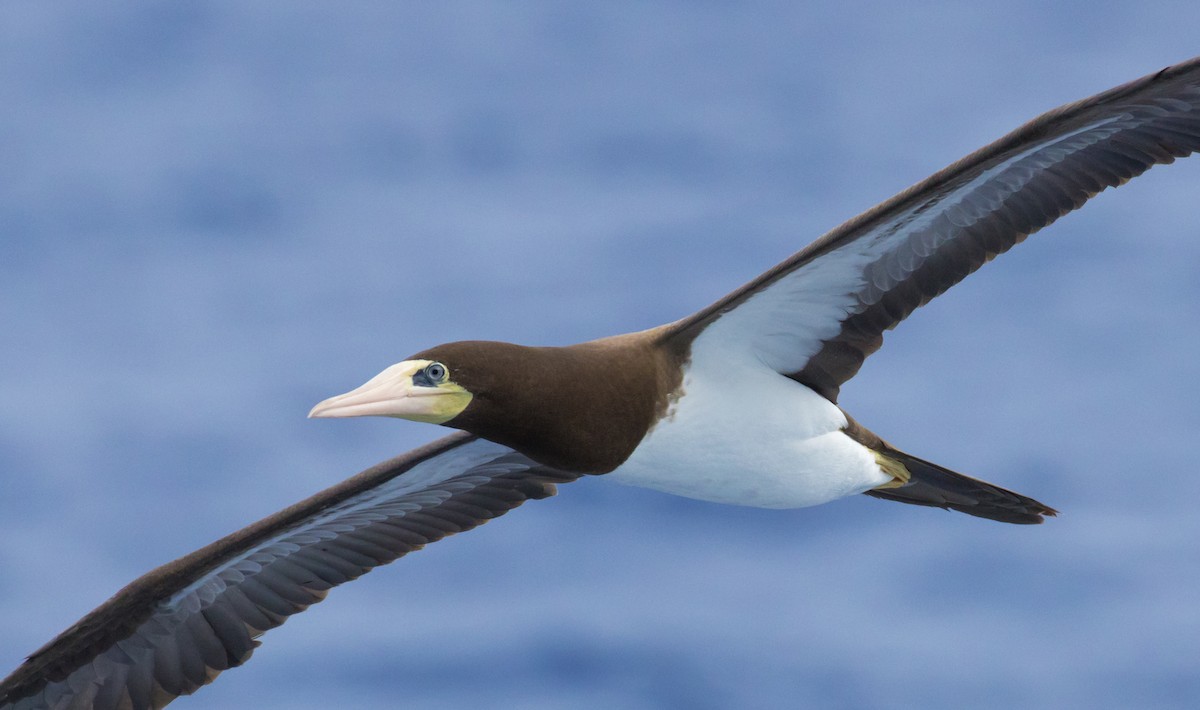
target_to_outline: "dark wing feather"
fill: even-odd
[[[1156,164],[1169,163],[1200,149],[1200,62],[1198,58],[1058,109],[1053,110],[839,227],[731,295],[665,330],[662,337],[677,348],[705,334],[720,339],[724,347],[739,341],[763,362],[836,401],[840,386],[857,372],[865,358],[881,346],[883,332],[984,264],[1108,187],[1120,185]]]
[[[259,642],[260,635],[325,597],[328,590],[447,535],[468,530],[529,500],[554,495],[556,483],[572,481],[578,476],[543,467],[505,447],[464,434],[456,434],[380,465],[193,553],[144,575],[43,647],[0,684],[0,708],[18,710],[41,708],[157,708],[212,681],[222,671],[245,663]]]

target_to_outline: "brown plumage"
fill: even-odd
[[[909,231],[902,247],[883,254],[869,265],[855,306],[832,337],[822,339],[820,350],[790,376],[836,402],[840,386],[856,374],[866,357],[880,348],[884,331],[895,327],[912,312],[1033,233],[1075,209],[1105,188],[1118,186],[1158,164],[1168,164],[1197,150],[1200,140],[1196,114],[1200,109],[1197,86],[1198,59],[1193,59],[1093,96],[1054,109],[837,227],[781,263],[719,301],[676,324],[677,331],[692,338],[724,313],[737,308],[744,300],[802,266],[870,234],[900,229],[906,221],[942,208],[928,228]],[[986,183],[963,193],[961,204],[948,209],[940,205],[951,193],[1041,141],[1048,144],[1057,140],[1064,154],[1045,152],[1028,155],[1011,170],[1030,171],[1029,178],[1010,194]],[[1099,124],[1094,130],[1072,135],[1088,122]]]
[[[530,347],[498,342],[468,341],[441,345],[408,358],[435,360],[448,365],[456,381],[474,394],[471,404],[448,425],[510,447],[545,465],[588,474],[608,473],[626,460],[656,420],[665,413],[669,402],[680,386],[683,353],[659,346],[660,328],[563,347]]]
[[[457,433],[367,470],[337,485],[140,577],[32,655],[0,684],[0,708],[56,707],[70,697],[77,701],[67,707],[123,708],[161,707],[180,694],[190,694],[224,670],[243,664],[259,644],[258,636],[325,597],[328,590],[450,534],[468,530],[529,500],[555,495],[555,484],[574,480],[578,475],[545,468],[500,447],[491,447],[485,461],[466,466],[441,480],[409,490],[402,486],[404,474],[421,474],[421,466],[480,444],[474,436]],[[114,674],[98,687],[80,680],[81,693],[70,690],[72,672],[98,673],[110,667]],[[172,598],[201,610],[173,624],[161,605]],[[205,590],[188,588],[207,576],[213,583]]]
[[[979,479],[958,473],[911,455],[896,448],[846,414],[848,425],[845,430],[848,435],[885,459],[901,467],[907,478],[894,486],[877,488],[865,491],[866,495],[886,500],[958,511],[978,517],[1014,524],[1038,524],[1044,522],[1044,516],[1056,516],[1058,511],[1034,499]]]
[[[1031,499],[953,472],[897,450],[835,408],[840,387],[882,343],[882,333],[989,260],[1104,189],[1200,149],[1200,59],[1195,59],[1051,112],[837,228],[729,296],[685,319],[657,329],[564,348],[536,348],[472,342],[443,345],[419,354],[414,368],[445,362],[464,391],[447,392],[441,401],[464,403],[449,415],[429,409],[427,419],[467,430],[385,463],[192,554],[144,575],[46,645],[0,684],[0,710],[160,707],[247,660],[262,633],[323,598],[329,589],[446,535],[471,528],[526,501],[553,494],[555,484],[598,472],[620,476],[624,466],[673,423],[688,401],[695,362],[707,357],[706,377],[742,376],[778,384],[806,406],[810,427],[840,421],[842,428],[810,435],[871,474],[869,495],[1017,523],[1038,522],[1055,511]],[[706,415],[730,401],[741,407],[727,420],[733,435],[711,426],[687,444],[709,446],[704,436],[724,437],[752,453],[777,442],[751,440],[753,403],[727,397],[737,381],[714,396]],[[444,394],[403,368],[386,386],[399,388],[404,407],[412,411]],[[687,452],[703,464],[707,451]]]

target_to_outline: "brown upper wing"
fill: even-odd
[[[454,434],[410,453],[378,465],[312,497],[139,578],[31,656],[0,685],[0,708],[20,710],[39,708],[157,708],[212,681],[222,671],[245,663],[259,642],[256,637],[324,598],[328,590],[447,535],[468,530],[529,500],[554,495],[556,483],[572,481],[578,476],[545,468],[503,446],[465,434]]]
[[[1106,188],[1119,185],[1156,164],[1167,163],[1200,149],[1200,62],[1200,57],[1047,113],[839,227],[732,294],[664,331],[663,337],[677,348],[704,336],[726,348],[740,348],[836,402],[840,386],[857,372],[865,358],[881,346],[883,332],[990,260]]]

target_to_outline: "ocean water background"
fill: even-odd
[[[308,407],[426,346],[467,337],[556,345],[658,325],[701,308],[857,213],[1047,110],[1199,54],[1200,5],[1176,1],[1133,6],[1024,2],[853,7],[835,3],[313,3],[124,3],[119,8],[79,2],[0,5],[0,674],[138,575],[442,432],[428,426],[387,420],[306,421]],[[1034,496],[1063,511],[1043,527],[1018,527],[858,497],[803,511],[767,511],[716,506],[590,480],[367,575],[268,635],[253,659],[174,708],[660,708],[803,707],[1193,707],[1200,696],[1200,522],[1195,454],[1200,378],[1200,159],[1156,169],[1030,239],[906,321],[843,391],[841,403],[866,425],[910,452]]]

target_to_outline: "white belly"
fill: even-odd
[[[683,394],[624,464],[604,477],[624,484],[650,488],[690,498],[766,508],[793,508],[815,505],[872,488],[892,480],[878,468],[873,453],[841,432],[847,420],[839,408],[809,389],[763,366],[741,369],[724,368],[714,375],[713,368],[685,373]]]

